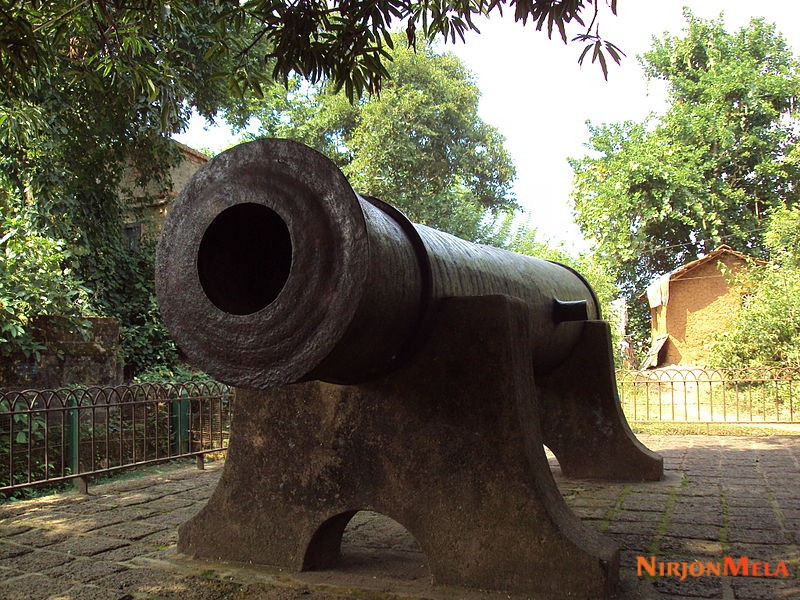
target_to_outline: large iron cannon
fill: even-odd
[[[613,593],[620,559],[615,545],[572,515],[556,487],[542,445],[550,446],[567,476],[622,480],[660,479],[663,461],[634,438],[619,408],[608,329],[591,288],[579,274],[562,265],[473,243],[412,222],[388,204],[355,193],[339,169],[322,155],[296,142],[262,139],[231,149],[212,160],[193,177],[169,214],[158,247],[156,273],[158,299],[169,331],[192,362],[237,389],[231,443],[220,483],[203,511],[180,528],[178,550],[196,556],[273,565],[298,570],[335,565],[346,524],[358,510],[376,510],[402,523],[421,544],[436,582],[539,593],[548,598],[606,598]]]
[[[538,370],[547,370],[560,363],[576,344],[584,320],[601,318],[598,303],[586,281],[569,267],[471,242],[410,221],[399,211],[377,199],[357,195],[334,163],[310,148],[290,141],[265,139],[236,147],[213,160],[191,181],[171,211],[158,247],[157,284],[159,303],[169,331],[188,357],[205,371],[228,383],[265,389],[309,378],[356,384],[386,372],[414,351],[426,334],[430,316],[441,298],[501,294],[521,299],[536,313],[533,358]]]

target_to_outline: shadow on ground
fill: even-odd
[[[177,526],[196,513],[207,500],[221,473],[220,462],[203,471],[188,467],[92,487],[90,496],[67,493],[33,500],[0,504],[0,599],[111,599],[178,598],[191,600],[329,598],[395,599],[402,598],[461,599],[524,598],[529,596],[433,586],[424,555],[403,526],[383,516],[365,512],[358,513],[345,532],[342,558],[336,569],[298,574],[260,567],[194,560],[176,553]],[[800,599],[800,436],[757,437],[641,436],[644,443],[664,455],[666,476],[662,482],[634,484],[611,484],[565,479],[551,456],[554,477],[567,503],[589,525],[612,537],[621,548],[620,598],[637,600],[707,598],[759,600]],[[789,579],[756,577],[640,578],[636,572],[636,557],[654,555],[665,561],[718,560],[727,555],[771,562],[786,561],[791,575]]]

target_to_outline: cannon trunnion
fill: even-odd
[[[163,228],[156,260],[157,295],[167,327],[189,360],[224,382],[238,386],[231,443],[222,480],[204,511],[179,529],[179,550],[194,555],[304,569],[335,565],[344,526],[358,509],[378,510],[403,524],[421,544],[436,582],[571,597],[604,598],[614,593],[619,553],[609,540],[582,525],[562,501],[541,446],[549,445],[567,476],[622,480],[659,480],[663,461],[636,441],[619,408],[608,330],[590,286],[578,273],[562,265],[469,242],[410,221],[388,203],[356,194],[338,168],[318,152],[292,141],[264,139],[235,147],[204,165],[182,192]]]

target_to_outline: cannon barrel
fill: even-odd
[[[504,294],[522,299],[535,313],[534,369],[546,371],[564,360],[578,340],[584,320],[600,318],[599,305],[589,285],[578,273],[560,264],[470,242],[408,220],[402,213],[380,200],[357,195],[336,165],[315,150],[289,140],[261,139],[229,149],[202,167],[182,191],[165,223],[156,252],[156,285],[158,301],[169,332],[191,362],[222,381],[235,385],[265,389],[303,380],[318,379],[338,383],[361,383],[393,369],[421,343],[439,300],[446,297]]]

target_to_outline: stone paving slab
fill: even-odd
[[[202,508],[220,477],[222,463],[214,462],[201,472],[190,465],[135,478],[90,487],[90,496],[68,493],[27,501],[0,504],[0,600],[94,600],[130,600],[176,598],[195,600],[308,598],[316,600],[351,598],[509,599],[524,596],[433,586],[424,556],[411,536],[395,521],[370,513],[358,513],[345,532],[342,561],[336,570],[296,574],[266,568],[193,560],[175,551],[176,527]],[[725,600],[800,599],[800,435],[751,438],[690,436],[641,436],[642,442],[665,456],[666,478],[661,482],[617,484],[570,480],[562,477],[555,461],[551,460],[555,479],[565,499],[584,522],[611,537],[621,547],[621,598],[636,600],[710,598]],[[638,558],[652,556],[665,563],[705,563],[746,556],[752,561],[785,562],[791,577],[686,576],[637,577]]]

